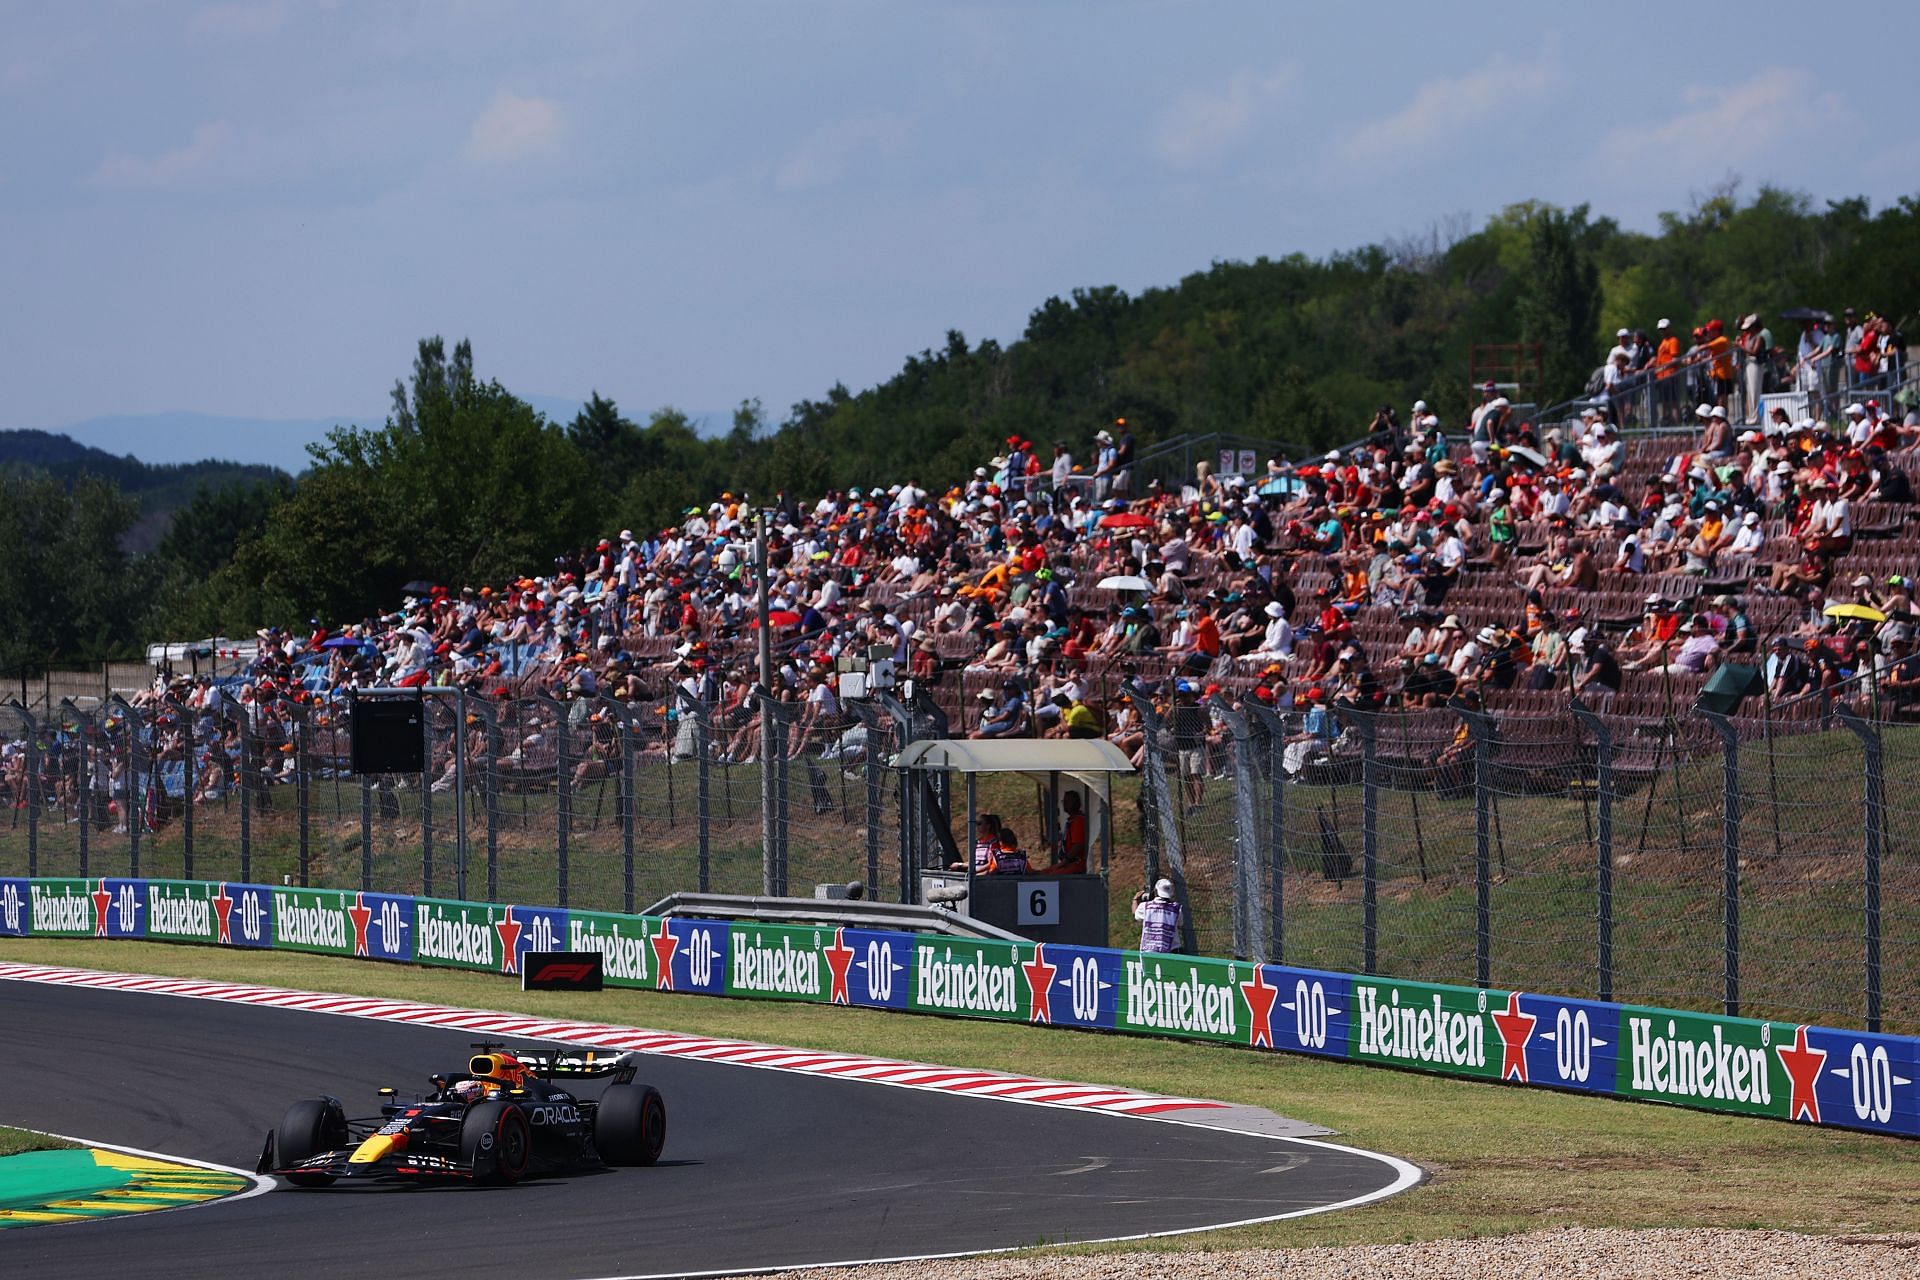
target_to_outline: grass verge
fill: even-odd
[[[64,1140],[32,1131],[0,1127],[0,1157],[42,1150],[70,1149],[76,1145]]]
[[[1364,1209],[1192,1237],[1171,1247],[1213,1249],[1389,1242],[1505,1233],[1565,1225],[1641,1227],[1766,1227],[1819,1233],[1920,1231],[1920,1205],[1912,1194],[1915,1146],[1898,1140],[1537,1090],[1482,1084],[1206,1045],[829,1007],[738,1001],[616,990],[594,995],[523,993],[497,977],[290,954],[225,951],[142,943],[0,939],[0,959],[271,984],[597,1020],[821,1049],[999,1069],[1247,1103],[1336,1129],[1352,1144],[1413,1159],[1433,1176],[1416,1190]]]

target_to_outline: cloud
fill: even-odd
[[[219,3],[206,6],[195,12],[189,25],[194,34],[220,37],[255,37],[272,33],[285,25],[290,13],[283,0],[256,0],[252,3]]]
[[[864,155],[891,156],[901,151],[912,132],[912,126],[905,117],[870,114],[835,121],[813,132],[784,162],[775,174],[775,185],[782,190],[806,190],[827,186],[842,179]]]
[[[534,157],[553,149],[562,133],[561,115],[556,105],[547,99],[517,96],[502,91],[478,116],[471,127],[466,149],[469,159],[485,164],[507,164]]]
[[[1722,170],[1780,155],[1788,143],[1812,137],[1832,137],[1832,128],[1849,114],[1839,94],[1821,90],[1813,72],[1796,68],[1761,70],[1742,83],[1724,87],[1690,87],[1682,93],[1683,109],[1660,123],[1613,128],[1601,141],[1596,162],[1607,175],[1655,178],[1660,181],[1698,170],[1700,157],[1709,157],[1713,166]]]
[[[1291,91],[1298,78],[1298,69],[1291,65],[1268,72],[1237,71],[1219,91],[1189,91],[1174,101],[1162,117],[1152,136],[1152,149],[1166,162],[1182,167],[1214,158],[1255,125],[1264,111]]]
[[[1376,164],[1413,155],[1519,104],[1544,95],[1560,77],[1557,55],[1550,51],[1523,64],[1498,53],[1482,67],[1455,78],[1438,78],[1422,83],[1404,107],[1389,115],[1363,124],[1347,135],[1341,147],[1350,163]]]
[[[113,153],[105,158],[90,179],[93,185],[126,188],[150,188],[174,186],[205,169],[233,140],[233,127],[223,120],[198,125],[188,145],[147,157]]]

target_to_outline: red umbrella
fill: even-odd
[[[1143,514],[1124,512],[1105,516],[1099,520],[1099,526],[1105,528],[1145,528],[1152,527],[1155,521]]]
[[[774,628],[795,626],[801,621],[801,615],[797,612],[790,610],[771,610],[768,615],[768,622]],[[760,624],[757,617],[752,620],[751,625],[756,627]]]

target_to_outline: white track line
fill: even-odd
[[[1319,1139],[1280,1136],[1168,1114],[1227,1109],[1224,1103],[1117,1088],[896,1060],[843,1055],[607,1024],[546,1020],[527,1015],[232,983],[219,983],[0,961],[0,980],[102,988],[274,1007],[382,1021],[433,1025],[593,1047],[613,1047],[655,1054],[1021,1104],[1100,1113],[1225,1132],[1363,1157],[1384,1164],[1396,1174],[1390,1185],[1341,1202],[1251,1218],[1164,1231],[1073,1241],[1080,1244],[1156,1239],[1315,1215],[1372,1203],[1416,1186],[1425,1176],[1417,1166],[1396,1157]],[[787,1265],[762,1268],[625,1275],[604,1280],[665,1280],[669,1276],[716,1276],[941,1259],[1017,1251],[1030,1246]]]
[[[149,1217],[157,1214],[188,1210],[253,1198],[275,1189],[276,1183],[272,1177],[221,1164],[168,1153],[160,1153],[86,1137],[15,1126],[10,1126],[84,1147],[101,1149],[155,1161],[200,1168],[244,1178],[253,1184],[248,1190],[205,1200],[153,1208],[110,1217],[76,1218],[75,1222],[91,1222],[102,1223]]]

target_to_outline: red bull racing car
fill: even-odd
[[[578,1055],[512,1053],[483,1042],[462,1072],[431,1076],[432,1092],[402,1101],[393,1088],[382,1088],[379,1116],[349,1120],[339,1099],[326,1097],[295,1102],[268,1136],[256,1170],[306,1188],[343,1180],[461,1181],[508,1184],[526,1177],[604,1167],[654,1165],[665,1143],[666,1115],[663,1099],[654,1087],[634,1084],[636,1054]],[[611,1080],[598,1099],[579,1097],[560,1083],[594,1079]]]

